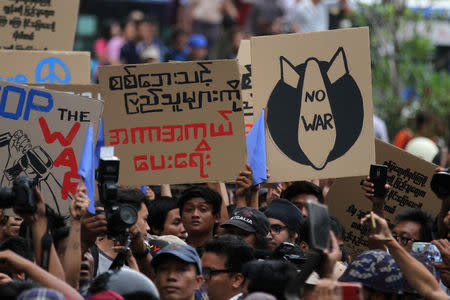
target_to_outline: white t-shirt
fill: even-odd
[[[213,24],[220,24],[223,19],[222,7],[225,0],[195,0],[191,1],[194,6],[193,13],[193,20],[200,21]]]
[[[338,4],[338,0],[321,0],[319,3],[315,4],[310,0],[301,0],[297,5],[290,19],[291,21],[296,22],[299,26],[299,32],[307,32],[324,31],[329,29],[329,6]]]
[[[113,259],[106,254],[97,246],[99,256],[98,259],[98,265],[97,272],[95,276],[97,276],[108,271],[113,261]],[[124,265],[121,269],[130,269],[128,266]]]

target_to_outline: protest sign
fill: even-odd
[[[62,84],[86,84],[90,83],[90,52],[50,51],[24,51],[0,50],[0,63],[2,67],[0,73],[0,80],[18,83],[39,83]]]
[[[102,100],[100,92],[100,88],[98,84],[29,84],[29,86],[35,86],[51,90],[63,92],[70,94],[91,98],[99,100]],[[94,140],[97,138],[98,130],[100,128],[94,127]],[[70,114],[70,112],[67,113]],[[77,112],[74,113],[77,114]]]
[[[267,165],[271,175],[270,182],[355,176],[367,173],[369,164],[375,161],[374,145],[369,36],[368,27],[312,33],[279,35],[251,38],[252,81],[254,114],[257,118],[261,112],[266,106],[266,147]]]
[[[245,133],[248,134],[254,122],[257,118],[254,120],[253,108],[251,75],[251,71],[250,40],[242,40],[238,51],[237,58],[240,66],[241,80],[241,93],[243,106],[245,127]]]
[[[101,100],[101,97],[100,88],[98,84],[33,84],[31,85],[41,86],[44,88],[57,91],[60,91],[73,94],[82,96]]]
[[[115,155],[121,160],[119,182],[125,185],[159,184],[168,183],[172,184],[217,181],[233,181],[245,166],[245,143],[243,115],[239,84],[240,75],[236,59],[226,61],[215,61],[153,64],[100,67],[99,78],[102,96],[106,99],[103,119],[105,131],[105,145],[115,146]]]
[[[78,182],[78,166],[88,125],[91,123],[98,128],[103,106],[102,101],[39,88],[5,82],[0,82],[1,91],[0,118],[0,125],[2,129],[0,133],[0,167],[2,171],[1,187],[10,186],[18,176],[25,175],[37,180],[39,186],[48,204],[61,214],[68,214],[69,200],[75,193]]]
[[[78,14],[79,0],[60,1],[42,0],[0,0],[0,49],[21,50],[60,50],[71,51],[73,47]]]
[[[392,187],[386,197],[384,212],[389,225],[392,230],[395,217],[398,213],[407,208],[419,208],[436,215],[442,202],[434,194],[430,187],[431,178],[437,166],[419,158],[396,147],[376,139],[376,163],[388,166],[387,183]],[[328,193],[326,199],[330,212],[338,218],[345,228],[346,233],[343,239],[350,255],[354,256],[367,249],[368,241],[368,227],[360,225],[360,219],[370,212],[372,207],[370,200],[365,197],[360,185],[361,180],[365,179],[368,174],[364,176],[336,179]]]

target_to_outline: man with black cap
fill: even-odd
[[[159,291],[161,300],[195,300],[195,290],[199,289],[203,283],[202,268],[200,259],[195,249],[187,245],[173,244],[165,247],[156,254],[151,263],[156,275],[155,279],[155,283]]]
[[[251,246],[257,249],[267,249],[267,235],[269,232],[269,221],[265,215],[256,209],[248,207],[242,207],[234,210],[229,220],[220,226],[225,229],[225,233],[228,234],[239,236]]]
[[[289,242],[295,244],[296,239],[299,237],[300,231],[303,221],[302,213],[296,206],[286,199],[278,198],[273,200],[264,213],[268,219],[270,224],[270,231],[268,237],[269,240],[268,247],[273,250],[279,246],[283,242]]]

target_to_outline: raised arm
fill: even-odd
[[[83,300],[84,298],[73,288],[64,281],[41,268],[32,262],[13,252],[14,251],[6,250],[4,251],[0,251],[0,260],[4,261],[5,263],[3,267],[11,268],[19,272],[26,272],[30,278],[42,285],[49,288],[59,291],[67,297],[76,300]]]
[[[46,209],[45,202],[39,190],[36,187],[34,190],[34,196],[36,203],[36,211],[32,214],[28,214],[16,211],[16,213],[28,221],[31,226],[32,232],[32,236],[34,253],[37,265],[42,265],[42,257],[43,253],[42,248],[42,238],[47,232],[47,222]],[[58,257],[53,243],[52,242],[49,251],[49,257],[48,268],[49,272],[60,279],[65,280],[65,276],[64,271]]]
[[[437,300],[447,300],[448,296],[439,286],[438,282],[430,272],[418,261],[410,255],[408,253],[393,237],[388,227],[386,220],[374,214],[373,216],[376,223],[376,231],[370,235],[370,238],[381,242],[388,247],[390,253],[397,263],[409,284],[423,297],[426,299]],[[371,215],[366,215],[361,221],[362,225],[364,222],[370,226],[371,220]]]
[[[247,200],[247,195],[248,193],[251,189],[253,185],[252,170],[249,164],[246,164],[246,170],[239,173],[239,175],[236,180],[236,206],[238,207],[251,206],[248,204],[250,204]],[[254,205],[255,205],[254,201],[249,201]],[[259,208],[257,206],[253,208]]]
[[[161,196],[173,197],[172,196],[172,194],[170,184],[162,184],[161,187]]]
[[[78,187],[74,199],[71,203],[69,208],[70,212],[70,228],[67,245],[62,262],[66,277],[66,282],[75,288],[78,288],[82,252],[81,251],[81,219],[85,214],[90,201],[86,193],[86,188],[83,182]]]

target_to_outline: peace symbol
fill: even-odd
[[[70,83],[71,79],[71,73],[67,65],[64,61],[57,57],[49,57],[45,58],[38,63],[35,70],[35,77],[36,83],[46,83],[44,82],[53,83],[58,83],[65,84]],[[57,64],[63,69],[64,73],[64,79],[59,78],[59,77],[56,73],[55,69]],[[49,72],[47,76],[43,77],[42,70],[47,64]]]

